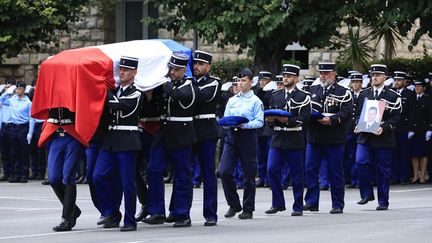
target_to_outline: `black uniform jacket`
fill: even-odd
[[[207,74],[196,81],[194,83],[198,89],[197,90],[197,102],[196,107],[194,113],[194,126],[198,142],[210,139],[215,139],[220,136],[219,132],[219,128],[216,121],[216,111],[218,103],[221,93],[221,82],[219,78],[211,76]]]
[[[123,151],[136,151],[141,150],[141,143],[140,134],[138,130],[138,124],[139,114],[142,102],[142,94],[132,83],[119,95],[118,95],[120,87],[117,87],[114,92],[108,91],[107,94],[106,103],[109,113],[109,125],[107,134],[104,137],[102,141],[102,148],[108,151],[118,152]]]
[[[395,132],[396,124],[398,124],[402,107],[400,95],[396,92],[385,86],[377,98],[377,100],[382,100],[386,102],[386,107],[384,111],[380,126],[383,130],[383,132],[380,136],[370,133],[363,133],[363,132],[359,134],[358,143],[363,144],[369,143],[371,147],[386,148],[396,147]],[[369,88],[362,91],[359,97],[359,106],[362,107],[365,100],[374,100],[374,92],[372,88]],[[356,116],[359,117],[361,113],[361,109],[358,109]]]
[[[274,129],[274,131],[271,140],[271,147],[282,149],[305,149],[305,142],[304,129],[310,120],[311,110],[310,97],[308,92],[295,88],[285,99],[285,89],[280,90],[273,92],[270,100],[269,107],[272,109],[281,109],[290,112],[293,116],[288,119],[288,123],[283,123],[276,121],[273,123],[269,123],[269,126]]]
[[[412,106],[415,102],[416,101],[415,96],[415,92],[412,91],[406,88],[405,88],[401,91],[400,96],[401,96],[402,108],[399,121],[396,125],[396,132],[408,132],[410,127],[409,117],[410,115],[410,110]]]
[[[261,88],[259,88],[256,94],[259,99],[263,102],[264,110],[269,109],[269,106],[270,100],[272,96],[272,91],[265,91]],[[259,128],[258,131],[258,136],[265,136],[269,137],[272,136],[273,132],[273,131],[265,121],[263,127]]]
[[[411,105],[409,118],[410,122],[409,130],[418,133],[423,134],[427,131],[432,131],[432,97],[427,94],[423,94],[418,100],[416,95],[415,100]]]
[[[168,148],[177,148],[189,146],[197,142],[195,130],[193,124],[193,117],[196,105],[197,97],[197,88],[193,83],[193,79],[185,77],[183,80],[167,82],[163,86],[162,102],[157,102],[161,105],[160,109],[161,113],[161,128],[160,132],[156,134],[154,142],[157,143],[162,139]]]
[[[353,106],[351,92],[347,89],[334,82],[330,87],[329,86],[324,94],[325,89],[320,85],[315,85],[310,87],[311,102],[313,111],[320,112],[329,117],[331,122],[331,125],[323,125],[316,120],[312,119],[307,130],[307,142],[310,143],[337,144],[344,144],[345,142],[346,129],[352,116]]]

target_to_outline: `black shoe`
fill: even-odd
[[[121,220],[122,216],[120,212],[117,213],[108,217],[108,220],[104,223],[103,228],[118,228]]]
[[[20,178],[16,176],[10,176],[8,179],[9,182],[12,183],[18,183],[20,180]]]
[[[192,186],[195,188],[200,188],[201,184],[199,183],[195,184]]]
[[[72,217],[71,222],[72,220],[72,226],[73,228],[76,224],[77,218],[79,218],[81,214],[81,210],[76,206],[75,207],[73,210]]]
[[[171,214],[169,214],[168,217],[167,216],[165,222],[168,223],[174,223],[178,220]]]
[[[403,181],[399,184],[402,185],[408,185],[410,183],[407,181]]]
[[[39,175],[34,179],[37,180],[44,180],[45,178],[45,176],[43,175]]]
[[[257,188],[260,188],[265,186],[265,182],[261,180],[257,182],[256,185]]]
[[[362,205],[366,204],[370,201],[374,201],[375,199],[373,196],[372,197],[368,197],[364,198],[357,202],[357,204]]]
[[[352,189],[356,188],[356,185],[354,184],[350,184],[345,187],[348,189]]]
[[[287,185],[282,185],[282,188],[283,190],[287,190],[289,186]]]
[[[190,227],[191,227],[191,219],[189,218],[185,219],[180,219],[175,222],[173,226],[175,228]]]
[[[217,221],[214,219],[208,219],[204,224],[204,226],[216,226],[217,225]]]
[[[154,215],[150,215],[150,216],[142,220],[142,222],[153,225],[162,224],[166,221],[166,219],[165,215],[155,214]]]
[[[320,208],[310,205],[307,204],[303,206],[303,210],[306,211],[316,212],[320,210],[318,209]]]
[[[235,214],[243,210],[242,209],[241,207],[230,207],[228,211],[226,212],[224,216],[227,218],[231,218],[235,216]]]
[[[3,175],[0,179],[0,181],[8,181],[9,177],[8,175]]]
[[[384,206],[380,205],[376,208],[376,210],[381,211],[383,211],[388,210],[388,206]]]
[[[123,232],[136,231],[137,229],[137,227],[136,226],[132,226],[126,225],[122,227],[121,227],[120,231]]]
[[[145,206],[141,206],[140,212],[137,214],[135,218],[137,222],[141,221],[148,216],[148,214],[147,207]]]
[[[28,179],[26,177],[22,177],[19,179],[19,183],[28,183]]]
[[[174,176],[170,175],[164,180],[164,183],[168,183],[166,184],[172,183],[173,179],[173,177]]]
[[[64,218],[62,218],[62,220],[59,225],[58,225],[54,227],[53,228],[54,231],[59,232],[67,231],[71,231],[73,226],[72,227],[72,223],[71,220],[68,220]]]
[[[326,191],[329,190],[329,186],[327,185],[323,185],[325,186],[320,186],[320,190],[322,191]]]
[[[291,216],[302,216],[303,214],[303,212],[301,211],[293,211],[291,214]]]
[[[48,179],[44,179],[41,183],[43,185],[50,185],[50,183]]]
[[[82,184],[85,179],[85,176],[83,176],[79,177],[76,181],[76,184]]]
[[[33,174],[27,179],[31,180],[35,180],[37,177],[37,175],[35,174]]]
[[[281,207],[272,207],[264,212],[267,214],[274,214],[278,212],[284,211],[286,210],[285,206]]]
[[[343,210],[338,208],[333,208],[330,210],[330,214],[342,214],[343,212]]]
[[[109,219],[109,217],[100,216],[100,217],[97,222],[97,225],[102,225],[106,223]]]
[[[243,212],[238,215],[238,218],[241,219],[252,219],[253,217],[253,212],[249,211],[244,211],[243,209]]]

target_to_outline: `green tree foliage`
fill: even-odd
[[[68,31],[70,27],[69,22],[77,21],[83,5],[88,3],[89,0],[0,0],[0,57],[11,57],[16,55],[26,48],[30,48],[38,50],[45,45],[57,40],[60,33],[64,31]]]
[[[415,20],[419,19],[421,27],[416,30],[410,46],[417,45],[419,38],[426,33],[432,38],[432,0],[413,0],[409,1],[387,0],[344,0],[258,0],[254,1],[240,0],[223,0],[219,1],[199,0],[158,0],[164,11],[173,13],[156,19],[146,19],[145,22],[158,24],[159,27],[173,30],[175,34],[193,30],[197,31],[199,36],[209,43],[217,42],[222,47],[228,44],[234,44],[240,46],[240,51],[247,50],[254,59],[256,67],[274,72],[280,71],[280,64],[283,58],[283,51],[287,45],[296,42],[308,48],[322,47],[339,48],[344,46],[340,37],[340,26],[346,24],[353,26],[359,26],[359,22],[376,30],[374,37],[386,39],[389,46],[387,49],[391,59],[393,41],[397,41],[397,36],[407,36],[412,27]]]
[[[369,45],[369,40],[368,36],[360,34],[360,28],[356,27],[348,26],[348,37],[346,40],[342,40],[341,43],[344,46],[340,53],[339,59],[345,63],[349,63],[352,69],[362,72],[366,71],[369,65],[369,61],[372,57],[372,49]]]

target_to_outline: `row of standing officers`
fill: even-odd
[[[139,220],[149,224],[174,223],[174,227],[191,227],[190,212],[193,188],[192,177],[192,157],[197,157],[203,174],[204,188],[203,214],[206,226],[217,225],[217,182],[215,172],[216,143],[219,135],[216,117],[216,111],[221,89],[221,80],[209,75],[212,58],[212,54],[198,50],[194,54],[194,79],[185,76],[189,56],[174,52],[168,64],[170,81],[152,90],[143,92],[136,89],[133,83],[137,72],[138,58],[122,56],[119,66],[120,86],[113,91],[108,91],[104,111],[98,128],[87,150],[87,177],[93,201],[101,216],[97,224],[107,228],[118,227],[122,217],[120,206],[123,195],[125,204],[123,231],[135,231]],[[355,119],[360,116],[360,109],[353,109],[353,95],[351,91],[337,84],[335,63],[319,63],[320,85],[312,86],[309,93],[297,88],[300,68],[295,65],[287,64],[283,66],[283,89],[272,92],[268,101],[268,108],[288,111],[292,116],[264,116],[265,105],[254,93],[252,86],[253,72],[246,67],[238,73],[237,85],[239,92],[228,100],[223,115],[227,117],[241,116],[249,121],[227,128],[219,170],[226,200],[229,208],[224,217],[232,217],[239,212],[239,219],[251,219],[255,208],[255,201],[258,148],[258,129],[266,123],[272,131],[268,161],[268,182],[272,190],[272,206],[265,212],[270,214],[286,210],[280,174],[285,166],[289,167],[292,177],[294,200],[291,216],[301,216],[304,210],[319,211],[319,169],[322,161],[327,161],[332,202],[331,214],[344,213],[344,175],[343,160],[348,123],[352,122],[353,110]],[[378,133],[359,132],[356,160],[358,168],[361,204],[374,200],[370,171],[371,164],[377,168],[378,204],[377,210],[387,210],[389,202],[390,163],[393,148],[396,143],[394,133],[401,111],[401,99],[398,93],[384,86],[387,69],[386,65],[371,65],[372,86],[355,96],[356,107],[361,107],[365,100],[385,100],[386,106]],[[54,128],[48,156],[49,178],[53,188],[63,205],[62,221],[53,230],[62,231],[72,230],[81,211],[75,204],[76,199],[75,172],[78,152],[84,147],[73,136],[74,113],[60,107],[51,109],[49,122]],[[174,179],[168,217],[165,210],[164,187],[163,178],[169,164],[172,164]],[[237,193],[233,173],[238,162],[243,168],[245,185],[242,204]],[[135,219],[137,195],[142,209]],[[303,200],[304,183],[308,190]]]

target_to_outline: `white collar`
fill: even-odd
[[[381,85],[383,86],[379,88],[373,87],[374,92],[374,94],[377,89],[378,91],[378,93],[379,95],[384,88],[384,85]]]

